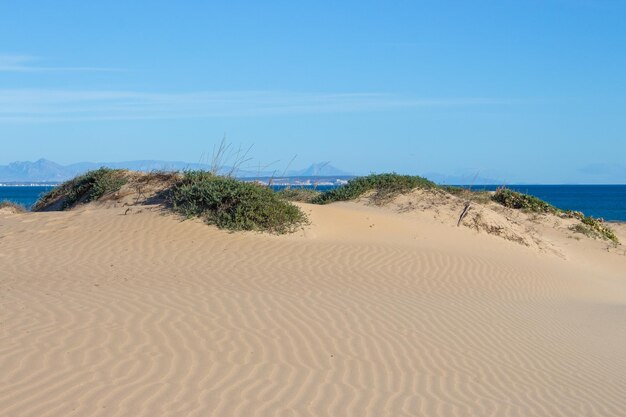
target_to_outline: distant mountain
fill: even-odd
[[[327,162],[322,162],[310,165],[309,167],[302,170],[290,171],[288,173],[289,176],[300,177],[308,177],[331,176],[349,176],[353,175],[345,171],[339,169],[331,165]]]
[[[40,159],[34,162],[27,161],[21,162],[14,162],[4,166],[0,165],[0,182],[60,182],[70,179],[87,171],[100,168],[104,166],[116,169],[126,169],[146,172],[162,170],[178,171],[192,169],[210,169],[207,164],[192,163],[176,161],[143,160],[119,162],[81,162],[64,166],[45,159]],[[351,175],[324,162],[314,164],[302,170],[294,170],[287,172],[287,176],[307,177],[324,176],[347,176]],[[276,176],[276,172],[270,171],[248,170],[242,169],[237,171],[236,175],[243,178],[258,177],[269,177]],[[220,172],[225,173],[231,172],[232,167],[223,167]]]
[[[95,163],[89,162],[82,162],[69,165],[65,167],[72,173],[71,178],[72,177],[90,170],[97,169],[104,166],[109,168],[118,169],[128,169],[133,171],[148,172],[161,170],[174,171],[179,171],[193,169],[207,169],[210,167],[206,164],[192,163],[177,161],[143,160],[135,160],[137,161],[113,162],[99,162]]]
[[[44,159],[33,162],[14,162],[4,166],[0,166],[0,181],[12,182],[23,181],[43,182],[44,181],[62,181],[68,178],[68,172],[66,167]]]

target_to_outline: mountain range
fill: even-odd
[[[140,160],[120,162],[82,162],[66,165],[62,165],[46,159],[40,159],[34,162],[28,161],[13,162],[6,165],[0,165],[0,183],[57,183],[70,179],[87,171],[99,168],[104,166],[115,169],[119,168],[146,172],[162,170],[177,171],[200,169],[209,170],[209,164],[184,162],[180,161],[146,160]],[[275,170],[248,168],[237,170],[236,176],[241,178],[296,177],[300,179],[325,177],[346,178],[355,176],[355,174],[335,167],[327,162],[318,162],[301,169],[283,171],[279,169]],[[507,180],[496,173],[487,172],[487,175],[477,175],[477,169],[461,169],[452,173],[444,174],[436,172],[426,172],[421,175],[439,184],[456,185],[464,184],[471,185],[486,185],[519,184],[524,182]],[[616,183],[615,178],[626,178],[626,165],[594,164],[581,168],[578,173],[581,178],[580,183]],[[226,166],[219,171],[225,174],[231,172],[232,167]]]
[[[60,182],[70,179],[87,171],[101,167],[118,168],[147,172],[159,170],[181,171],[183,170],[202,169],[206,170],[210,168],[207,164],[190,163],[178,161],[141,160],[120,162],[81,162],[68,165],[62,165],[46,159],[40,159],[34,162],[28,161],[13,162],[7,165],[0,165],[0,182]],[[346,177],[352,175],[325,162],[319,162],[300,170],[290,170],[285,172],[244,169],[237,170],[237,176],[242,178],[261,177],[268,177],[278,175],[292,177],[316,177],[327,176]],[[225,166],[219,171],[223,173],[231,172],[232,167]]]

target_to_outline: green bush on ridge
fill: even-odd
[[[128,182],[125,176],[125,170],[102,167],[96,170],[93,170],[65,182],[52,190],[40,198],[33,207],[33,211],[38,211],[43,210],[60,201],[62,211],[73,207],[79,203],[86,203],[97,200],[106,195],[119,191],[122,186]]]
[[[593,233],[601,237],[606,240],[610,240],[615,243],[619,243],[619,241],[613,230],[608,227],[604,223],[601,219],[597,219],[590,216],[585,216],[579,221],[585,226]]]
[[[505,188],[500,188],[493,194],[492,199],[496,202],[506,207],[534,213],[550,213],[555,214],[561,212],[561,210],[550,204],[536,197],[526,194],[521,193]]]
[[[374,191],[372,198],[374,202],[382,203],[401,193],[405,193],[417,188],[427,189],[436,188],[436,184],[422,177],[418,176],[401,175],[394,173],[387,173],[383,174],[373,174],[366,176],[354,178],[348,181],[346,185],[322,193],[311,201],[316,204],[326,204],[338,201],[347,201],[357,199],[367,192]]]
[[[171,188],[168,199],[172,209],[183,216],[203,218],[206,222],[228,230],[251,230],[262,231],[280,234],[294,231],[301,225],[307,223],[307,218],[298,207],[283,199],[268,187],[255,183],[243,182],[233,178],[215,175],[204,171],[187,171],[182,179]]]
[[[512,208],[534,213],[549,213],[579,220],[581,223],[571,226],[570,230],[583,234],[589,237],[600,238],[611,241],[615,243],[619,243],[618,238],[610,227],[606,226],[603,220],[589,216],[585,216],[583,213],[569,210],[565,211],[558,208],[536,197],[514,191],[505,188],[501,188],[496,191],[492,197],[494,201],[506,207]]]

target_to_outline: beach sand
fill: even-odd
[[[311,225],[292,235],[281,236],[253,233],[229,233],[193,220],[183,221],[152,206],[89,205],[68,212],[0,213],[0,417],[92,416],[329,416],[379,417],[416,416],[626,416],[626,251],[602,241],[570,236],[537,226],[545,238],[543,245],[527,245],[445,221],[428,210],[398,211],[352,202],[324,206],[300,205],[310,215]],[[622,241],[626,241],[626,227],[617,226]]]

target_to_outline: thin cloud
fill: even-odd
[[[29,72],[33,73],[40,72],[79,72],[83,71],[88,72],[115,72],[124,71],[126,70],[115,68],[89,67],[55,67],[38,65],[39,58],[27,55],[0,55],[0,72]]]
[[[379,111],[404,108],[420,108],[479,106],[504,103],[503,101],[484,98],[459,98],[423,99],[373,93],[321,93],[262,91],[242,91],[175,93],[151,93],[128,91],[56,90],[8,89],[0,91],[0,122],[34,122],[96,120],[165,119],[228,117],[245,116],[264,116],[286,114],[334,113]]]

